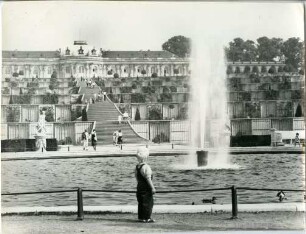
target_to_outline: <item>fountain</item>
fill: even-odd
[[[191,100],[189,114],[191,122],[191,141],[192,151],[188,160],[192,164],[200,167],[204,166],[212,168],[223,168],[229,166],[228,148],[229,146],[229,121],[226,112],[226,87],[225,83],[226,79],[226,66],[224,56],[223,47],[212,42],[200,38],[193,41],[192,47],[191,82]],[[195,155],[194,149],[196,149],[197,158]]]
[[[46,122],[45,117],[45,111],[42,111],[42,114],[40,114],[38,124],[37,122],[36,129],[36,135],[34,136],[36,140],[36,147],[38,151],[42,151],[42,152],[46,151],[46,132],[47,134],[45,123]]]

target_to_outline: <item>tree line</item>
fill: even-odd
[[[304,44],[298,37],[294,37],[284,40],[281,38],[269,38],[265,36],[257,38],[256,42],[250,40],[244,40],[241,38],[236,38],[231,41],[225,49],[226,57],[228,61],[262,61],[279,61],[283,60],[290,70],[295,71],[299,70],[304,62],[303,55]],[[186,57],[190,56],[191,48],[191,39],[181,35],[175,36],[166,41],[162,46],[162,49],[170,52],[180,57]]]
[[[241,38],[237,38],[233,39],[225,49],[226,57],[228,61],[234,61],[232,62],[241,61],[277,61],[284,60],[285,64],[289,66],[291,70],[297,71],[302,66],[303,62],[303,42],[299,38],[293,37],[286,40],[279,38],[269,38],[264,36],[259,38],[255,42],[251,40],[244,40]]]

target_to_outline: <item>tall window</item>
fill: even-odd
[[[70,67],[68,67],[70,66],[66,67],[66,73],[70,73]]]
[[[51,74],[51,70],[52,71],[51,67],[48,67],[48,74]]]
[[[38,68],[36,67],[34,67],[34,69],[33,73],[36,75],[38,75]]]
[[[11,72],[9,67],[6,67],[5,72],[5,74],[10,74]]]

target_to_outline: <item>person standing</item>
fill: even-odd
[[[151,168],[150,167],[146,162],[148,158],[149,154],[149,150],[146,148],[138,148],[137,151],[136,155],[138,162],[135,169],[135,175],[137,182],[137,191],[136,195],[138,203],[138,220],[145,223],[156,222],[151,217],[152,212],[154,203],[153,194],[155,194],[156,190],[154,186],[152,181],[153,177]]]
[[[121,130],[121,128],[118,132],[117,144],[122,144],[123,142],[123,138],[122,140],[123,135]]]
[[[300,147],[300,144],[299,133],[296,133],[294,145],[295,147],[297,143]]]
[[[118,124],[121,124],[122,120],[122,115],[120,113],[118,116]]]
[[[106,92],[104,90],[102,94],[103,94],[103,101],[106,101]]]
[[[88,145],[89,135],[86,129],[85,130],[82,134],[83,148],[83,150],[88,150]]]
[[[91,135],[91,139],[92,145],[95,151],[96,151],[97,141],[97,134],[94,128]]]

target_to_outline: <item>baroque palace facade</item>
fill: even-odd
[[[2,51],[2,77],[10,77],[14,73],[18,73],[20,77],[31,78],[50,78],[54,71],[57,73],[59,78],[81,77],[85,78],[100,77],[112,77],[116,73],[121,77],[129,77],[146,76],[150,77],[154,73],[161,77],[168,76],[179,75],[189,75],[189,60],[186,58],[180,58],[173,54],[167,51],[109,51],[97,50],[93,47],[89,47],[85,41],[75,41],[73,46],[55,51]]]

